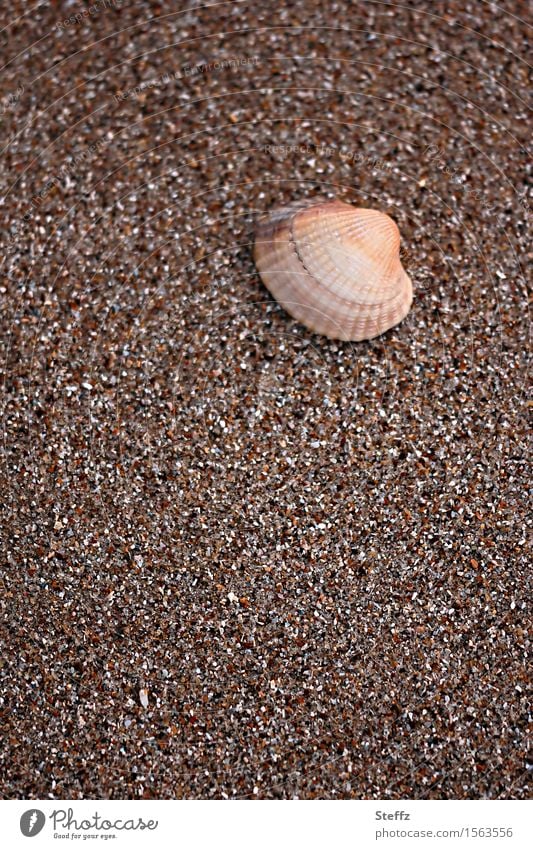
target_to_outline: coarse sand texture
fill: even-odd
[[[1,71],[0,480],[0,796],[5,799],[247,798],[252,799],[520,799],[526,797],[526,667],[528,583],[526,409],[528,210],[526,191],[528,77],[525,4],[445,0],[426,3],[263,2],[15,3],[5,5]],[[273,299],[252,258],[256,221],[272,209],[320,198],[383,212],[401,233],[399,260],[413,287],[412,307],[395,326],[369,341],[333,341],[303,326]]]

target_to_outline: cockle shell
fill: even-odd
[[[341,201],[312,199],[276,209],[259,219],[256,230],[254,259],[262,280],[276,300],[296,319],[313,331],[335,339],[357,341],[374,338],[399,323],[408,313],[412,300],[412,284],[401,264],[399,255],[400,235],[397,225],[388,215],[376,210],[355,207]]]

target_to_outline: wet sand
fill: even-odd
[[[20,1],[10,5],[0,78],[3,273],[0,280],[2,464],[0,470],[2,546],[0,795],[4,798],[525,798],[527,770],[525,742],[528,555],[525,538],[527,297],[526,110],[528,91],[525,3],[432,2],[418,12],[394,4],[298,1],[289,3],[228,3],[178,12],[172,3],[96,4],[84,18],[75,4],[55,3],[29,11]],[[403,324],[369,343],[335,343],[311,333],[284,314],[262,285],[250,256],[254,216],[275,205],[318,195],[389,212],[401,229],[403,262],[414,283],[414,305]]]

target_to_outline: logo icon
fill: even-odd
[[[27,837],[32,837],[40,833],[45,824],[46,818],[43,812],[37,809],[29,809],[20,817],[20,828],[23,835]]]

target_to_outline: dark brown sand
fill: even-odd
[[[526,684],[527,612],[525,392],[528,319],[525,277],[529,247],[525,196],[528,86],[526,3],[448,2],[233,2],[176,10],[185,3],[4,3],[2,94],[2,388],[1,795],[5,798],[523,798],[526,794]],[[253,216],[275,204],[321,195],[381,209],[396,218],[403,238],[403,260],[416,288],[412,311],[400,326],[370,343],[337,343],[315,336],[290,319],[265,292],[250,258]]]

